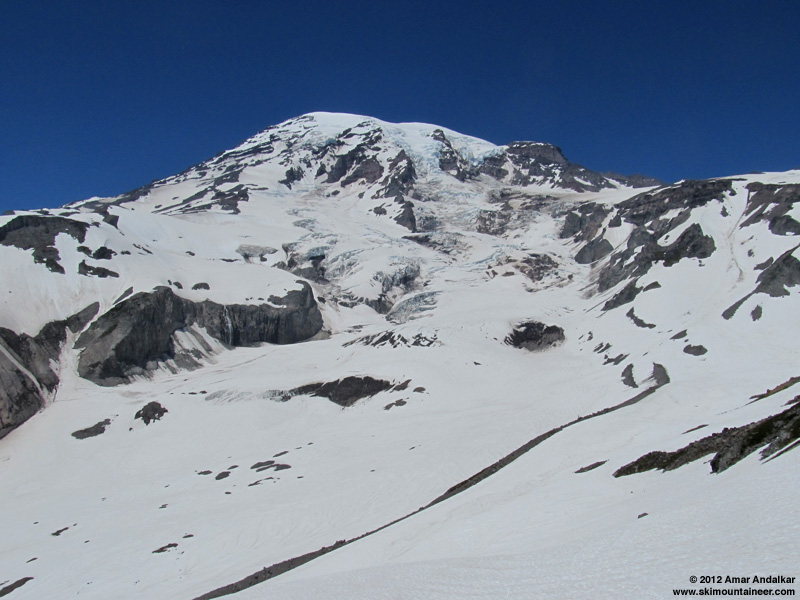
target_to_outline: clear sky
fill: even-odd
[[[29,0],[4,3],[0,25],[0,209],[50,207],[89,197],[115,195],[178,172],[236,144],[272,124],[311,111],[351,112],[393,121],[431,122],[499,144],[520,139],[558,144],[569,159],[596,170],[646,174],[670,181],[800,167],[800,1],[713,0],[695,1],[443,1],[111,0]]]

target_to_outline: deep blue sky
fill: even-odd
[[[234,145],[267,126],[315,110],[363,113],[390,121],[432,122],[500,144],[521,139],[550,142],[560,146],[570,159],[593,169],[652,175],[669,181],[800,167],[800,2],[715,0],[696,2],[561,1],[553,2],[398,1],[148,0],[5,2],[0,23],[0,209],[50,207],[96,195],[115,195],[177,172]]]

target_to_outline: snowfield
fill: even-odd
[[[554,146],[518,142],[500,147],[432,125],[392,124],[361,116],[314,113],[277,125],[198,166],[125,195],[0,217],[0,260],[6,289],[0,294],[0,594],[15,599],[109,598],[196,599],[231,593],[241,599],[667,598],[699,576],[800,575],[800,510],[797,505],[800,426],[798,322],[800,171],[671,184],[607,177],[571,163]],[[797,585],[760,584],[753,587],[797,590]]]

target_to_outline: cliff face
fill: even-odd
[[[8,329],[0,327],[0,437],[4,437],[9,432],[24,422],[44,406],[47,399],[51,397],[59,383],[58,364],[62,347],[67,338],[67,331],[75,332],[80,331],[97,312],[99,304],[94,303],[67,319],[48,323],[33,337],[26,334],[18,334]]]
[[[173,361],[178,367],[188,368],[197,367],[204,354],[200,350],[187,351],[177,345],[173,334],[180,330],[191,330],[202,347],[202,340],[195,328],[202,328],[214,339],[228,346],[251,346],[259,343],[290,344],[306,340],[318,333],[322,326],[322,318],[309,284],[303,283],[300,290],[290,292],[282,298],[270,297],[270,304],[250,305],[223,305],[209,301],[197,303],[181,298],[167,288],[160,288],[151,293],[139,293],[123,301],[97,319],[77,340],[75,348],[81,351],[78,367],[79,375],[101,385],[113,385],[129,381],[132,376],[145,374],[149,370],[154,370],[159,362]],[[205,350],[209,353],[211,349],[206,343]]]

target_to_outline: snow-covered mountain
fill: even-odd
[[[570,161],[555,146],[524,141],[498,146],[429,124],[393,124],[355,115],[313,113],[284,122],[193,168],[116,198],[94,198],[59,208],[0,216],[0,260],[5,288],[0,294],[0,476],[3,535],[0,544],[0,593],[16,598],[211,598],[234,592],[242,598],[664,597],[689,586],[689,575],[798,575],[796,474],[800,433],[798,322],[800,170],[666,184],[644,177],[595,173]]]

